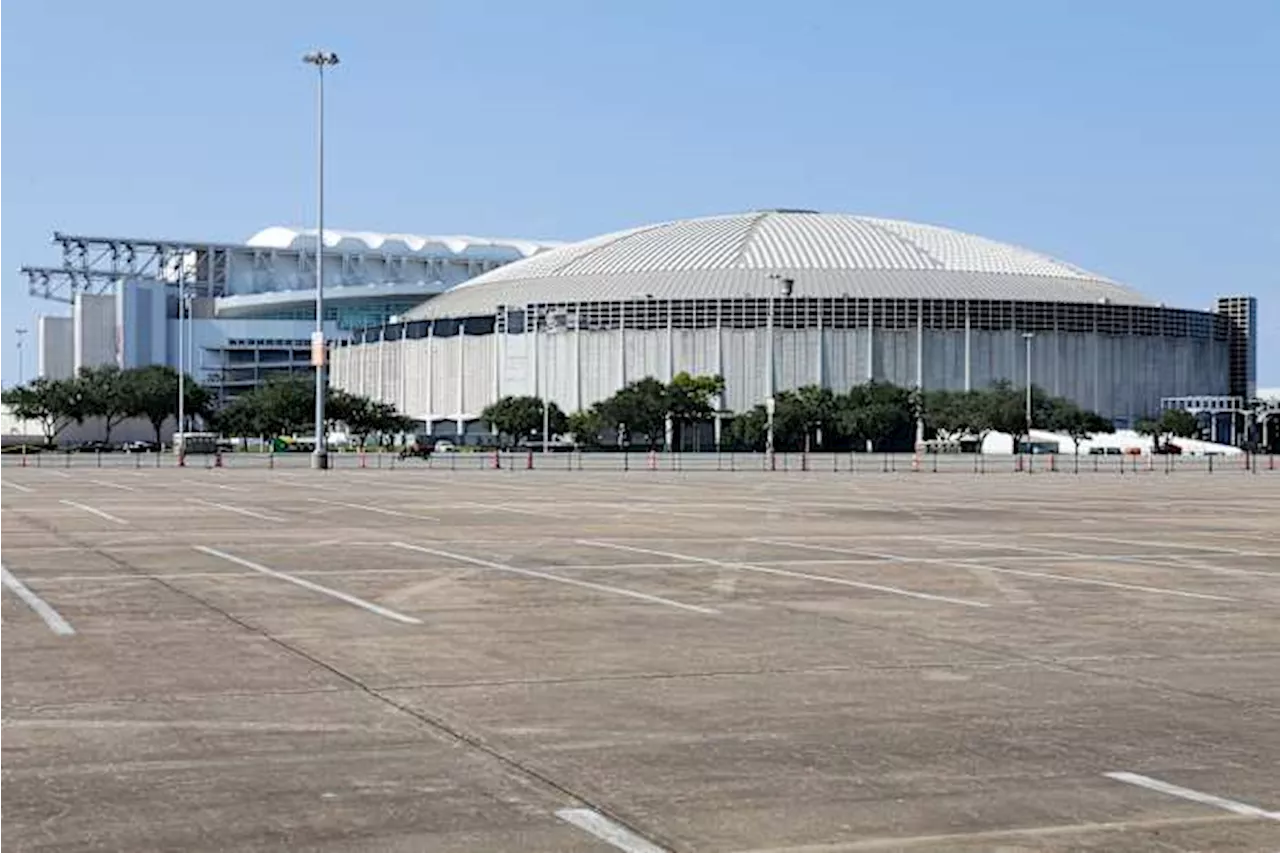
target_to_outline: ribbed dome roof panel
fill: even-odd
[[[768,211],[667,222],[602,236],[543,252],[466,281],[412,312],[416,316],[467,316],[492,313],[498,306],[540,302],[625,301],[638,298],[699,299],[761,297],[777,291],[771,275],[793,278],[796,297],[1099,302],[1135,305],[1155,304],[1135,291],[1071,265],[1019,247],[934,226],[885,219],[794,211]]]
[[[964,233],[938,227],[894,220],[867,219],[872,223],[916,246],[939,264],[939,268],[982,272],[1092,279],[1098,278],[1076,267],[1019,247]]]
[[[743,216],[727,216],[673,222],[638,233],[625,240],[614,241],[582,255],[560,269],[563,275],[604,275],[637,272],[726,269],[734,265],[740,254],[755,217]]]
[[[756,269],[780,267],[798,269],[891,269],[913,270],[942,268],[939,264],[908,242],[859,217],[812,214],[769,215],[760,222],[743,256],[743,266]]]

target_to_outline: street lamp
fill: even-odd
[[[1032,361],[1032,341],[1035,336],[1033,332],[1024,332],[1022,336],[1025,342],[1026,366],[1026,383],[1025,414],[1028,444],[1031,440],[1032,418],[1032,383],[1031,379]]]
[[[179,252],[178,267],[178,315],[177,358],[178,378],[177,421],[172,450],[178,455],[178,464],[183,466],[185,459],[185,445],[182,434],[185,430],[185,376],[186,370],[185,359],[184,320],[186,305],[185,276],[185,252]]]
[[[19,327],[15,329],[18,366],[18,386],[24,385],[25,377],[23,362],[23,351],[24,339],[28,332],[27,328]]]
[[[312,363],[315,369],[315,444],[310,466],[314,469],[326,469],[328,465],[325,429],[326,366],[324,334],[323,278],[324,186],[324,74],[326,67],[335,66],[339,63],[338,55],[330,51],[316,50],[304,55],[303,62],[316,66],[318,73],[317,102],[317,229],[315,253],[315,312],[316,326],[312,338]]]

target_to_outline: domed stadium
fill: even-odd
[[[412,418],[462,434],[487,405],[506,395],[547,396],[567,412],[586,408],[632,381],[649,376],[666,381],[681,371],[725,377],[724,411],[746,411],[779,391],[813,384],[841,390],[872,380],[925,389],[972,389],[1005,379],[1020,387],[1029,381],[1125,425],[1159,409],[1165,396],[1229,394],[1231,320],[1219,313],[1168,308],[1123,285],[1040,253],[946,228],[879,218],[798,210],[771,210],[664,222],[571,243],[511,263],[459,284],[386,325],[362,330],[334,353],[332,381],[338,387],[393,403]]]

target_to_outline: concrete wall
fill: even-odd
[[[41,316],[38,320],[37,329],[37,375],[48,379],[63,379],[71,377],[75,372],[74,321],[72,317]]]
[[[120,336],[121,367],[128,368],[165,363],[167,355],[166,295],[163,284],[125,280],[120,286],[116,301],[117,325]]]
[[[775,392],[818,383],[841,391],[871,379],[930,389],[983,388],[1003,378],[1020,387],[1026,384],[1026,342],[1018,332],[859,329],[775,330],[751,329],[565,331],[557,334],[501,334],[384,341],[338,348],[333,361],[334,386],[392,403],[404,413],[421,420],[472,420],[490,403],[506,395],[549,395],[563,409],[573,412],[606,398],[626,383],[649,375],[665,381],[679,371],[723,375],[727,383],[723,407],[735,411],[747,410]],[[1158,411],[1161,396],[1227,393],[1228,342],[1186,337],[1111,336],[1107,334],[1042,332],[1031,340],[1031,381],[1051,393],[1064,396],[1123,424]]]
[[[119,364],[119,336],[117,330],[116,296],[111,294],[89,294],[79,290],[76,294],[73,309],[74,339],[74,360],[75,368],[108,364]]]

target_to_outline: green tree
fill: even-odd
[[[364,447],[368,435],[377,429],[375,413],[373,407],[373,401],[368,398],[352,394],[340,389],[329,389],[326,399],[326,417],[332,421],[344,424],[356,447]]]
[[[1080,443],[1096,434],[1114,432],[1113,424],[1093,411],[1084,409],[1072,401],[1061,397],[1052,397],[1046,403],[1045,423],[1046,429],[1067,434],[1073,441],[1074,451],[1078,456]]]
[[[85,414],[89,417],[100,417],[104,424],[104,441],[109,443],[114,427],[130,415],[131,387],[136,375],[133,370],[123,371],[115,365],[105,365],[97,367],[81,367],[75,381],[80,384],[83,397]]]
[[[582,447],[597,447],[601,445],[600,437],[605,425],[597,406],[570,414],[567,419],[566,432],[573,435],[575,443]]]
[[[1136,432],[1152,437],[1155,451],[1160,452],[1166,451],[1172,437],[1196,438],[1201,435],[1201,427],[1198,419],[1192,413],[1179,409],[1166,409],[1156,418],[1145,418],[1140,420],[1136,426]]]
[[[665,439],[665,424],[669,409],[665,385],[652,377],[647,377],[628,384],[599,405],[599,412],[606,424],[619,426],[628,444],[633,436],[640,434],[645,435],[648,449],[653,449]]]
[[[872,381],[852,389],[838,400],[838,421],[841,431],[851,440],[865,443],[869,450],[905,449],[913,444],[917,405],[913,391],[890,384]]]
[[[672,443],[674,448],[682,447],[682,429],[687,425],[711,419],[715,413],[711,399],[723,393],[725,386],[723,376],[694,376],[686,372],[680,372],[666,385],[665,392],[667,415],[671,418],[673,429]]]
[[[177,400],[179,383],[177,371],[166,365],[152,365],[127,371],[129,377],[126,382],[126,409],[128,416],[145,418],[153,427],[156,445],[161,444],[161,430],[166,419],[177,416]],[[203,417],[210,414],[212,398],[208,391],[188,375],[184,380],[184,409],[189,416]]]
[[[763,405],[758,405],[747,411],[736,414],[729,423],[728,433],[730,447],[746,450],[761,450],[765,449],[767,438],[767,411]]]
[[[89,413],[84,396],[84,386],[75,379],[59,379],[38,378],[24,385],[6,390],[0,396],[0,400],[9,407],[15,417],[24,420],[34,420],[40,424],[46,446],[53,446],[59,435],[73,423],[82,423]]]
[[[832,443],[832,439],[841,429],[838,416],[839,399],[831,389],[811,385],[798,388],[787,402],[789,411],[787,415],[789,433],[799,432],[797,443],[805,450],[810,449],[812,441],[819,446]],[[792,440],[796,440],[797,436],[791,435]]]
[[[389,444],[392,436],[405,434],[412,430],[415,423],[413,419],[399,412],[393,404],[374,401],[369,405],[367,426],[382,437],[384,446]]]
[[[304,378],[291,377],[270,381],[238,398],[253,409],[255,422],[263,435],[273,438],[306,432],[314,428],[315,396],[314,383]]]
[[[263,435],[265,431],[261,427],[253,397],[253,392],[247,392],[232,399],[216,412],[212,424],[224,437],[246,437]]]
[[[515,444],[541,434],[544,414],[544,404],[542,399],[534,396],[509,396],[501,399],[487,407],[481,414],[481,419],[490,425],[500,438],[507,436]],[[548,405],[547,416],[550,435],[564,434],[568,426],[568,419],[560,408],[553,402]]]

